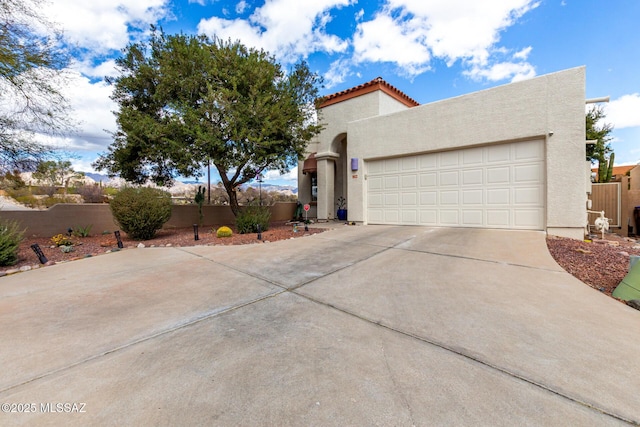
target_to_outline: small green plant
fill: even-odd
[[[73,235],[77,237],[88,237],[90,234],[92,228],[92,224],[83,227],[81,226],[75,226],[73,229]]]
[[[73,245],[73,243],[69,237],[69,236],[62,234],[59,234],[55,235],[50,239],[52,243],[53,244],[57,246],[69,246]]]
[[[338,209],[340,209],[341,210],[346,208],[346,200],[344,197],[340,196],[337,200],[337,204],[336,202]]]
[[[60,248],[63,253],[69,253],[74,251],[74,247],[71,245],[61,245]]]
[[[264,206],[244,206],[236,218],[236,226],[239,234],[244,234],[257,232],[257,225],[261,225],[261,231],[265,231],[268,230],[271,213],[268,207]]]
[[[232,230],[228,227],[226,226],[222,226],[216,231],[216,235],[218,238],[231,237],[233,233],[232,234]]]
[[[130,237],[136,240],[147,240],[153,238],[158,230],[170,219],[172,213],[171,202],[171,197],[168,192],[149,187],[126,187],[118,192],[111,202],[110,207],[115,220],[123,231],[127,233]]]
[[[7,266],[15,264],[18,259],[19,246],[23,238],[24,229],[22,231],[16,221],[4,221],[4,220],[0,222],[0,266]]]

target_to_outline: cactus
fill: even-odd
[[[605,181],[603,182],[609,182],[612,178],[613,174],[613,170],[615,155],[615,153],[611,153],[608,163],[607,171],[605,177]]]
[[[225,226],[223,226],[219,228],[218,229],[216,233],[216,234],[218,238],[229,237],[233,236],[232,235],[232,231],[229,227]]]
[[[198,189],[195,195],[194,200],[198,205],[199,215],[199,220],[201,226],[203,218],[202,208],[205,198],[205,188],[201,186],[198,186]]]

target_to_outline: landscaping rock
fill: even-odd
[[[628,252],[624,251],[621,251],[617,253],[623,256],[628,257],[630,256]]]
[[[636,299],[632,300],[627,301],[627,305],[637,310],[640,310],[640,300]]]
[[[28,265],[20,267],[19,271],[23,272],[26,271],[30,271],[32,269],[31,266]]]
[[[137,246],[137,248],[145,248],[145,245],[143,243],[139,243]]]

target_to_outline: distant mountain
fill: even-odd
[[[97,183],[101,182],[106,183],[111,179],[106,175],[96,173],[92,173],[84,172],[84,176],[91,178]]]
[[[85,172],[85,176],[92,179],[97,183],[102,182],[103,185],[119,187],[123,184],[123,180],[119,178],[110,178],[106,175],[102,174]],[[293,185],[282,185],[263,183],[262,186],[262,190],[269,192],[271,191],[287,193],[293,194],[297,194],[298,190],[297,186]],[[184,192],[186,188],[193,186],[195,189],[199,185],[207,187],[207,182],[189,180],[187,181],[177,181],[173,187],[168,190],[171,192]],[[253,183],[250,185],[243,185],[242,188],[245,189],[251,187],[257,189],[260,187],[258,183]],[[215,186],[212,182],[212,187]]]

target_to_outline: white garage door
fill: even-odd
[[[394,224],[474,227],[543,230],[544,226],[545,174],[543,141],[527,141],[395,158],[367,162],[367,221],[371,224]]]

